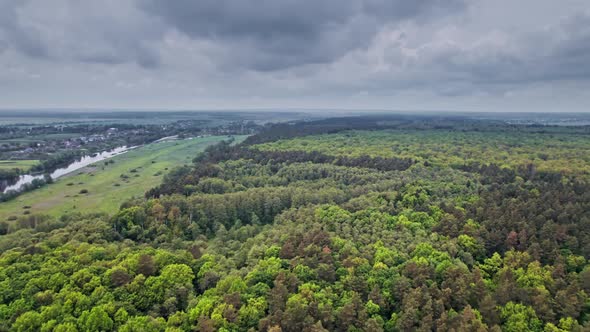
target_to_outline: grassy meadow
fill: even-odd
[[[38,160],[0,160],[0,170],[7,170],[17,168],[23,170],[21,171],[26,171],[30,169],[30,168],[38,163]]]
[[[131,198],[144,195],[145,191],[159,184],[167,171],[173,167],[191,163],[192,158],[209,146],[228,138],[225,135],[208,137],[177,141],[168,141],[150,144],[112,158],[112,162],[103,161],[89,166],[59,179],[55,183],[22,195],[11,201],[0,203],[0,220],[6,220],[12,216],[40,213],[58,216],[65,213],[78,212],[105,212],[109,213],[117,211],[121,203]],[[246,137],[236,137],[237,141]]]

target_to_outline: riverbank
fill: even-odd
[[[69,174],[94,163],[100,162],[124,153],[137,147],[130,147],[122,146],[110,150],[83,156],[78,160],[72,162],[66,166],[61,168],[57,168],[48,174],[51,180],[56,180],[65,175]],[[3,189],[3,193],[5,194],[11,191],[18,193],[28,184],[30,184],[35,180],[43,180],[47,178],[46,174],[41,173],[37,174],[24,174],[19,177],[14,184],[10,185]]]
[[[17,218],[24,215],[39,213],[54,215],[75,212],[105,212],[110,213],[117,210],[122,202],[133,197],[143,196],[144,192],[160,183],[165,173],[173,167],[191,163],[192,158],[202,151],[208,146],[224,140],[228,136],[212,136],[187,140],[171,141],[148,144],[112,158],[113,162],[103,161],[91,165],[76,171],[70,175],[59,179],[54,183],[31,192],[25,193],[11,201],[0,203],[0,221]],[[238,141],[245,137],[237,136]]]

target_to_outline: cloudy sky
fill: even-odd
[[[0,0],[0,108],[18,107],[216,109],[269,108],[497,111],[590,111],[590,1],[584,0],[191,0]]]

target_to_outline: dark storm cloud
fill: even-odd
[[[455,0],[416,0],[412,1],[394,0],[365,0],[361,1],[363,11],[368,14],[387,20],[405,18],[414,18],[419,19],[429,15],[438,14],[444,15],[454,12],[459,12],[463,10],[467,4],[465,1]]]
[[[381,26],[423,16],[434,13],[446,13],[460,9],[465,5],[462,1],[420,0],[416,1],[396,0],[263,0],[204,0],[198,1],[180,0],[176,1],[156,0],[141,1],[141,8],[152,15],[159,17],[167,24],[193,38],[213,40],[226,46],[225,59],[228,66],[235,66],[264,71],[269,71],[309,64],[328,63],[354,49],[360,47],[366,47],[370,42],[372,37]]]
[[[47,57],[47,50],[41,41],[39,34],[35,30],[23,28],[18,21],[16,9],[24,4],[24,2],[16,0],[0,0],[0,42],[3,42],[6,46],[11,45],[26,55],[33,57]]]
[[[101,2],[58,0],[51,1],[33,0],[0,0],[0,41],[26,56],[53,61],[69,61],[108,64],[119,64],[133,62],[145,67],[156,67],[159,61],[157,52],[149,47],[148,43],[162,37],[162,27],[155,27],[143,13],[136,9],[133,3],[109,0]]]

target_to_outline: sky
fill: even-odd
[[[540,112],[590,112],[590,0],[194,0],[0,0],[0,108],[235,109],[315,109]]]

